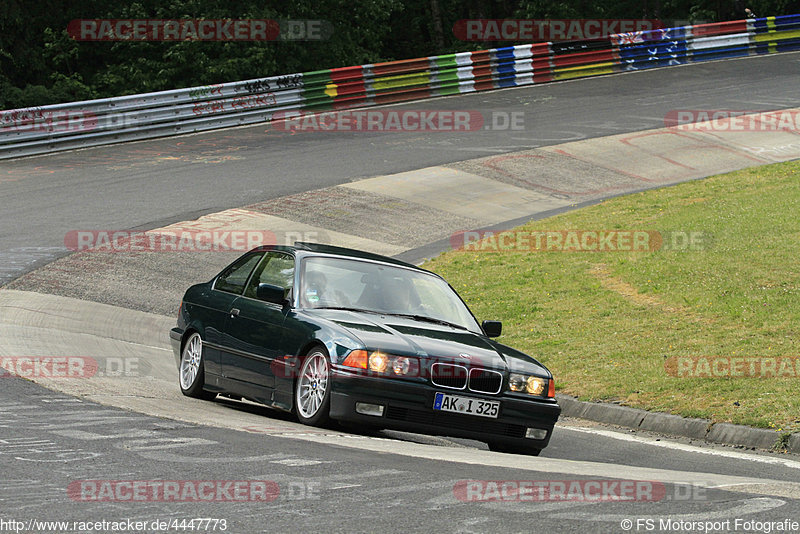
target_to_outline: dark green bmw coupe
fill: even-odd
[[[218,394],[250,400],[295,413],[300,422],[321,427],[333,420],[379,427],[469,438],[487,442],[492,450],[537,454],[547,445],[561,409],[555,401],[553,375],[534,358],[489,339],[501,335],[500,321],[478,322],[451,286],[436,274],[391,258],[344,248],[299,242],[292,247],[276,246],[260,247],[243,255],[210,281],[190,287],[183,298],[176,327],[170,333],[183,394],[210,399]]]

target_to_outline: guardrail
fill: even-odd
[[[783,16],[617,34],[600,40],[539,43],[278,76],[214,85],[0,112],[0,159],[186,133],[270,121],[277,112],[338,110],[525,85],[726,58],[800,50],[800,15]]]

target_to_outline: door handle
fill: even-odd
[[[240,311],[239,309],[235,308],[234,308],[230,310],[230,313],[231,317],[234,317],[239,315]]]

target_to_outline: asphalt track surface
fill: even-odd
[[[182,532],[179,521],[202,518],[225,521],[226,533],[317,531],[332,532],[565,532],[690,531],[666,526],[671,521],[690,521],[718,526],[716,532],[759,532],[744,523],[797,521],[800,516],[799,484],[778,482],[797,480],[800,466],[773,465],[639,446],[610,447],[613,441],[563,428],[541,458],[527,458],[454,447],[432,447],[355,433],[348,440],[359,446],[340,446],[181,423],[94,404],[45,389],[20,379],[8,378],[0,392],[0,459],[4,475],[0,485],[1,518],[25,524],[24,532],[112,531],[111,523],[145,522],[147,532]],[[635,500],[517,499],[513,492],[490,493],[488,481],[530,481],[558,494],[557,483],[642,481],[646,490]],[[181,482],[178,493],[118,489],[135,481]],[[222,501],[190,502],[185,487],[198,487],[201,481],[219,482],[211,494]],[[223,490],[226,481],[269,484],[269,497]],[[636,471],[642,465],[669,466],[671,476],[663,481],[656,477],[667,471]],[[468,481],[482,481],[477,492],[457,491]],[[108,525],[82,529],[75,523],[108,521]],[[178,525],[160,530],[150,527],[155,520]],[[66,526],[48,529],[44,521],[68,521]],[[570,458],[553,469],[547,462],[551,458]],[[592,462],[583,463],[584,451],[595,449]],[[769,483],[761,484],[745,473],[754,471]],[[381,453],[369,450],[372,444],[387,445]],[[418,457],[425,446],[435,454]],[[411,450],[393,452],[394,447]]]
[[[758,532],[755,528],[734,527],[736,519],[770,521],[800,518],[798,485],[800,463],[794,455],[746,454],[728,448],[678,443],[564,421],[539,459],[489,453],[481,443],[453,440],[427,440],[411,435],[353,433],[348,446],[323,434],[289,437],[248,433],[172,421],[102,406],[60,394],[16,378],[5,378],[0,389],[0,519],[50,519],[89,520],[225,518],[232,532],[267,532],[314,529],[336,532],[408,531],[413,532],[578,532],[671,531],[661,528],[660,520],[732,521],[719,532]],[[258,126],[32,158],[0,164],[0,193],[4,214],[0,228],[0,268],[5,282],[63,253],[64,234],[72,229],[125,228],[146,229],[220,210],[367,177],[571,141],[663,126],[663,117],[673,109],[766,110],[797,107],[798,54],[785,54],[441,99],[399,106],[405,109],[443,109],[525,113],[525,131],[479,131],[467,133],[285,133]],[[67,493],[71,483],[87,480],[268,480],[278,484],[281,495],[271,503],[80,502]],[[664,497],[656,502],[461,502],[452,490],[462,480],[568,480],[577,479],[652,479],[665,485]],[[268,422],[283,415],[233,403],[230,410],[253,410]],[[630,530],[621,522],[634,520]]]
[[[664,126],[665,114],[678,109],[774,110],[798,106],[797,80],[800,73],[800,54],[790,53],[716,62],[428,100],[395,106],[407,110],[473,110],[481,112],[488,126],[512,113],[524,113],[524,130],[484,129],[468,132],[285,132],[263,125],[68,152],[0,163],[0,202],[4,210],[0,224],[0,285],[65,254],[64,235],[72,229],[148,229],[230,208],[368,177],[448,164],[467,159]]]

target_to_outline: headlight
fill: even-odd
[[[371,370],[380,373],[386,372],[389,362],[389,357],[385,354],[377,351],[370,354],[368,361],[370,371]]]
[[[415,357],[399,356],[383,353],[379,351],[369,352],[365,350],[354,350],[346,357],[342,363],[343,366],[367,370],[384,375],[395,376],[419,376],[419,370],[420,368],[419,359]]]
[[[554,387],[550,387],[553,381],[548,379],[535,376],[518,374],[512,373],[509,378],[509,390],[516,392],[524,392],[536,396],[543,396],[550,397],[554,396]],[[551,396],[551,389],[553,393]]]
[[[509,389],[512,391],[522,391],[525,386],[525,378],[523,375],[515,374],[511,374],[509,381]]]
[[[409,358],[405,357],[395,357],[392,362],[392,369],[395,374],[400,375],[407,375],[411,368],[411,362]]]

